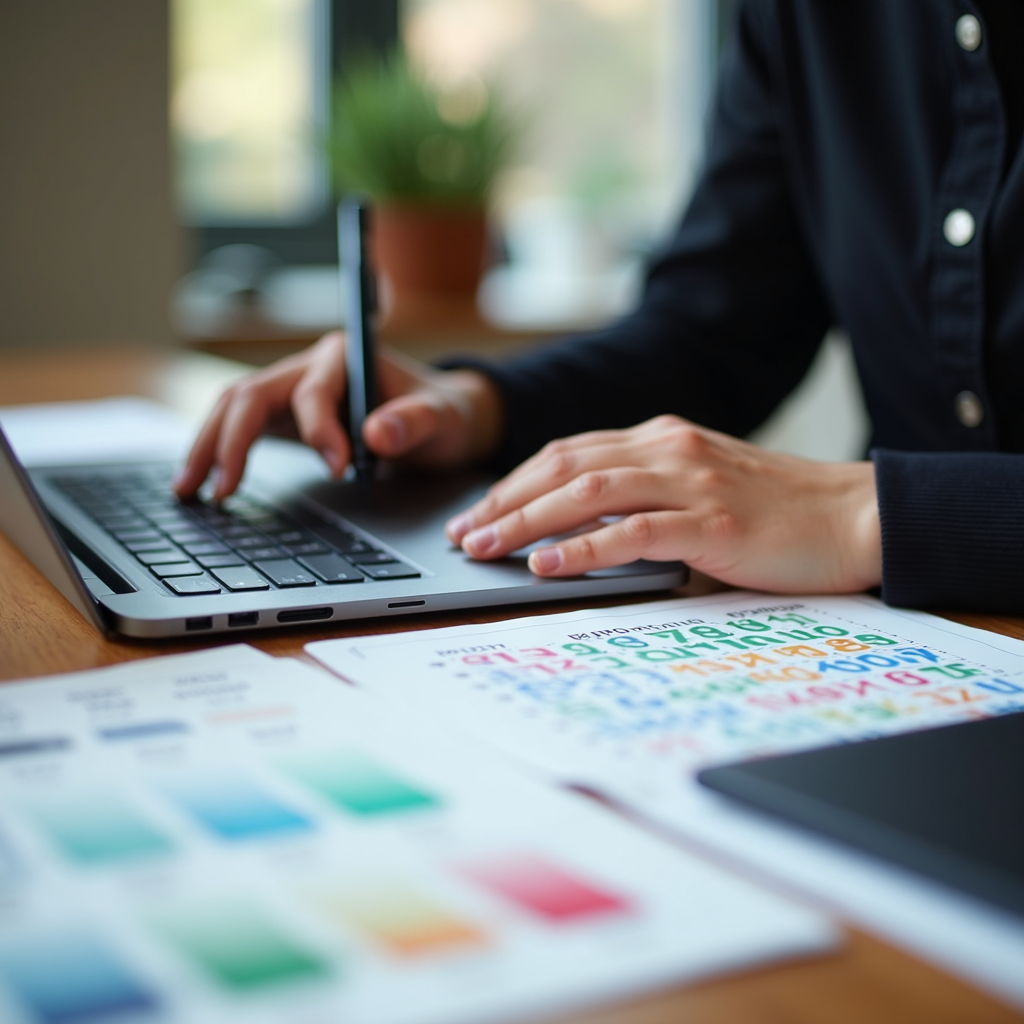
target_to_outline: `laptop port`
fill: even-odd
[[[185,621],[185,627],[186,631],[199,631],[212,629],[213,622],[212,617],[208,616],[203,617],[187,618]]]
[[[413,600],[398,602],[390,602],[387,607],[390,609],[393,608],[404,608],[424,606],[427,601],[420,599],[422,600]]]
[[[285,610],[278,613],[277,620],[282,623],[292,623],[328,619],[333,616],[333,609],[329,607],[292,610]]]
[[[247,613],[230,613],[228,616],[228,626],[231,628],[250,627],[258,625],[259,612],[249,612]]]

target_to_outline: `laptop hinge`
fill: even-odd
[[[90,575],[96,578],[110,589],[106,593],[123,594],[136,593],[137,589],[60,521],[51,515],[50,520],[61,539],[75,558],[83,564],[88,571],[85,581],[88,586]]]

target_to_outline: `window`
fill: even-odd
[[[172,113],[178,163],[178,204],[185,222],[197,224],[263,223],[282,224],[311,219],[324,205],[327,184],[320,140],[325,130],[326,8],[322,0],[176,0],[173,30],[174,78]]]
[[[198,255],[230,242],[252,242],[269,248],[288,265],[335,262],[333,216],[323,141],[331,82],[355,51],[392,49],[400,37],[414,61],[439,80],[473,78],[495,84],[522,118],[522,144],[496,198],[496,220],[511,259],[487,284],[491,312],[508,322],[528,294],[533,315],[549,321],[574,317],[586,306],[598,320],[626,302],[642,258],[685,196],[699,155],[715,40],[715,0],[403,0],[284,0],[174,0],[173,122],[177,141],[179,202],[184,222],[194,226]]]
[[[331,81],[351,53],[367,50],[382,52],[393,48],[398,36],[398,0],[172,0],[172,75],[171,118],[177,158],[178,205],[183,221],[193,228],[197,258],[217,247],[236,242],[254,243],[272,250],[285,264],[330,263],[336,260],[334,221],[323,140],[327,125]]]

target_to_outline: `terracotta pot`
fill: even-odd
[[[484,210],[407,205],[380,205],[375,210],[373,228],[373,249],[378,270],[387,277],[397,299],[408,293],[475,294],[484,268],[487,245],[486,215]]]

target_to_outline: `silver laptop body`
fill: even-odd
[[[200,503],[177,505],[167,487],[173,466],[148,463],[23,469],[0,430],[0,528],[67,599],[102,631],[141,638],[193,635],[464,608],[595,597],[672,588],[686,581],[686,567],[679,563],[640,562],[571,579],[539,579],[528,572],[525,553],[494,563],[475,563],[448,542],[442,530],[447,519],[476,500],[487,485],[482,478],[383,479],[368,486],[326,480],[316,455],[296,444],[263,441],[254,450],[242,495],[220,508]]]

